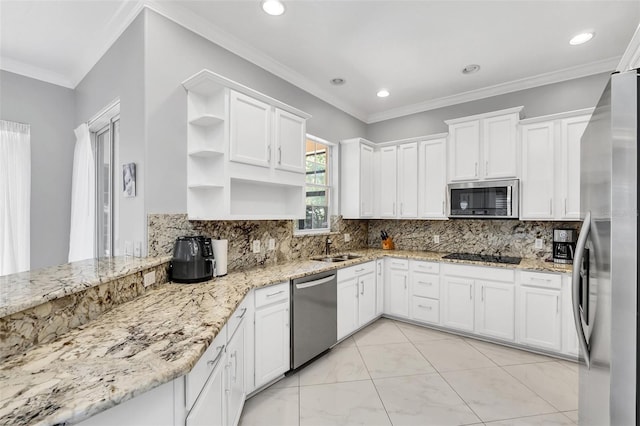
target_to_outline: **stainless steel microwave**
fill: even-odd
[[[448,192],[450,205],[449,214],[449,218],[474,218],[497,219],[519,219],[518,201],[519,187],[519,180],[490,181],[457,183],[448,184]]]

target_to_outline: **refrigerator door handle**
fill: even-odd
[[[582,350],[587,368],[590,368],[590,358],[589,347],[582,324],[580,309],[580,265],[582,265],[583,257],[585,253],[585,248],[590,230],[591,220],[591,214],[587,211],[576,246],[575,255],[573,263],[572,280],[572,305],[577,334],[580,346]]]

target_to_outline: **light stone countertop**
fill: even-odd
[[[135,258],[118,257],[98,259],[89,259],[26,272],[0,276],[0,317],[4,317],[55,299],[79,292],[106,282],[137,272],[163,264],[170,261],[171,256]]]
[[[48,425],[66,422],[77,422],[189,372],[247,293],[252,289],[315,273],[344,267],[387,256],[425,260],[440,261],[443,253],[367,249],[352,252],[363,256],[359,259],[338,263],[329,263],[307,260],[237,272],[200,284],[163,284],[131,301],[120,305],[91,322],[71,331],[55,341],[35,347],[22,355],[12,358],[0,365],[0,424],[27,424]],[[551,272],[570,273],[570,266],[560,266],[540,261],[525,260],[515,268]],[[454,261],[453,263],[478,264],[496,266],[492,264]],[[157,259],[159,264],[166,260]]]

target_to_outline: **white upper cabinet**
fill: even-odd
[[[375,177],[374,154],[374,146],[369,142],[360,138],[342,141],[340,145],[340,206],[342,216],[347,219],[370,218],[374,217],[374,181]]]
[[[396,204],[397,196],[397,146],[388,146],[380,148],[380,167],[379,171],[380,179],[380,185],[378,193],[379,205],[379,216],[385,218],[395,218],[397,214]]]
[[[435,139],[421,142],[419,148],[419,176],[418,187],[419,217],[429,219],[446,219],[446,138],[441,137]]]
[[[401,218],[416,218],[418,215],[418,143],[408,143],[399,145],[398,150],[398,196],[399,212],[398,216]]]
[[[449,143],[449,163],[450,181],[456,181],[475,180],[480,178],[479,172],[480,152],[480,120],[474,120],[472,121],[451,125],[449,127],[450,140]]]
[[[521,195],[522,205],[520,216],[523,219],[553,219],[554,171],[553,123],[543,122],[544,123],[529,124],[522,126],[522,152],[523,156],[522,163]]]
[[[264,167],[270,167],[271,159],[271,106],[265,103],[235,91],[231,91],[230,138],[230,160]],[[303,139],[298,142],[303,146]]]
[[[275,149],[274,154],[276,157],[275,168],[300,173],[305,173],[305,145],[304,141],[306,136],[306,120],[300,117],[283,110],[275,108]]]
[[[521,211],[520,218],[524,220],[580,220],[580,140],[591,116],[591,109],[576,111],[524,120],[521,124],[522,175],[521,198]]]
[[[488,179],[518,178],[517,127],[522,106],[510,109],[445,121],[449,126],[449,181],[468,181]]]

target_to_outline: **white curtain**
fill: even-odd
[[[71,212],[69,256],[69,262],[77,261],[94,257],[95,221],[95,165],[89,129],[87,124],[83,123],[75,130],[76,140],[74,155],[72,182]]]
[[[0,120],[0,275],[6,275],[30,269],[30,208],[31,174],[30,125]]]

